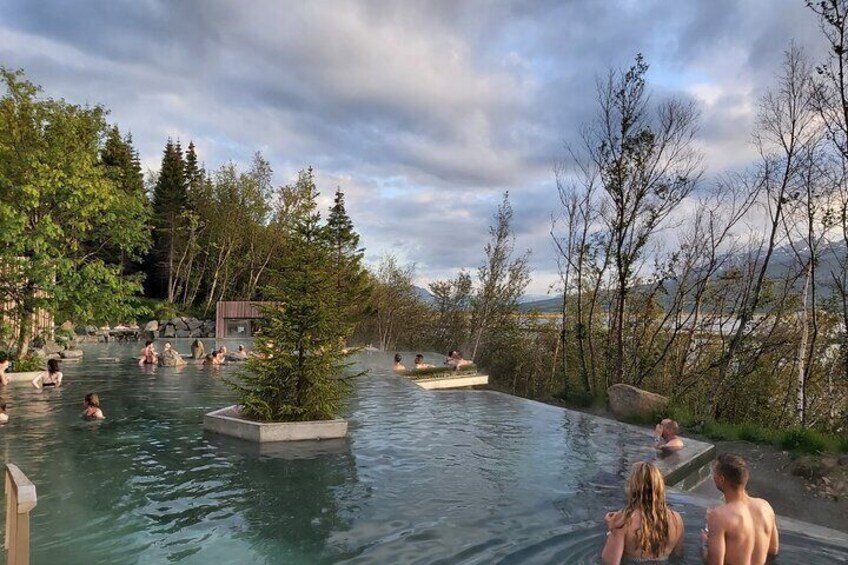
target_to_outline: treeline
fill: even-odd
[[[596,118],[579,130],[580,142],[570,146],[555,175],[560,204],[551,232],[560,259],[562,309],[556,320],[518,312],[517,299],[503,282],[492,287],[506,299],[491,311],[485,305],[491,273],[500,281],[509,280],[510,270],[492,242],[475,285],[468,273],[430,286],[436,305],[423,304],[411,289],[411,272],[388,259],[377,272],[376,311],[371,336],[386,348],[464,348],[491,373],[497,385],[530,397],[557,397],[588,402],[602,398],[611,384],[626,383],[670,396],[675,406],[698,420],[752,423],[775,430],[795,426],[844,433],[848,427],[848,131],[848,80],[842,71],[848,64],[848,1],[810,4],[829,44],[829,59],[816,67],[796,45],[789,47],[777,82],[758,102],[753,141],[759,160],[747,169],[706,176],[696,139],[701,117],[693,103],[679,98],[653,102],[646,81],[648,66],[640,55],[632,67],[598,81]]]
[[[52,327],[44,327],[45,320],[71,320],[78,325],[123,322],[183,310],[209,316],[218,300],[263,300],[294,268],[283,261],[293,255],[297,239],[292,227],[307,214],[320,229],[314,235],[316,248],[329,254],[337,295],[368,305],[369,279],[362,262],[359,238],[347,213],[343,193],[336,189],[334,202],[325,216],[316,211],[317,193],[312,169],[303,170],[294,184],[273,187],[271,164],[257,152],[246,171],[229,162],[212,171],[204,171],[192,142],[184,152],[179,142],[167,141],[159,171],[145,179],[132,139],[106,120],[107,110],[101,106],[85,107],[42,96],[41,89],[24,79],[23,72],[0,69],[0,241],[0,342],[17,357],[26,356],[31,340]],[[344,305],[345,310],[359,320],[363,311]]]

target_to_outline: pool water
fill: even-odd
[[[9,384],[4,392],[11,421],[0,430],[0,444],[5,462],[14,462],[37,485],[38,505],[32,515],[32,563],[114,563],[596,563],[604,540],[603,513],[623,504],[623,480],[633,462],[652,456],[647,432],[498,393],[482,391],[425,391],[388,371],[390,356],[361,354],[356,361],[372,373],[360,379],[345,415],[351,423],[347,440],[256,446],[203,433],[202,414],[236,400],[223,379],[236,375],[236,367],[208,368],[191,365],[181,369],[144,368],[133,363],[139,344],[87,346],[83,362],[64,364],[65,384],[61,389],[40,392],[26,384]],[[848,560],[847,549],[784,532],[779,563],[830,563]],[[687,563],[698,563],[699,531],[705,513],[685,495],[671,495],[674,507],[685,514]],[[85,393],[99,392],[106,421],[91,423],[79,418]],[[189,341],[176,340],[178,349],[187,353]]]

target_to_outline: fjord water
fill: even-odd
[[[202,414],[235,401],[223,379],[236,375],[237,367],[214,369],[191,365],[181,369],[143,368],[133,362],[138,344],[89,345],[83,362],[63,364],[67,387],[41,393],[27,384],[12,384],[4,390],[11,421],[0,430],[4,461],[16,463],[38,487],[38,505],[32,515],[32,563],[81,563],[596,563],[604,540],[603,513],[622,504],[622,482],[633,462],[652,457],[648,433],[498,393],[479,391],[428,392],[389,372],[390,356],[359,354],[357,364],[372,371],[356,383],[356,391],[345,413],[351,425],[347,440],[259,447],[202,433]],[[847,550],[785,533],[780,563],[831,563],[848,559]],[[674,507],[684,513],[687,529],[687,562],[696,563],[703,512],[684,495],[672,495]],[[82,399],[87,392],[99,392],[107,421],[96,423],[81,421]],[[188,352],[188,341],[177,340],[177,349]]]

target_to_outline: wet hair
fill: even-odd
[[[0,400],[0,410],[4,411],[5,412],[7,405],[5,401],[6,400]]]
[[[745,488],[749,479],[749,470],[747,464],[743,458],[733,454],[725,453],[718,456],[714,464],[715,471],[722,476],[729,485],[737,489],[741,488]]]
[[[4,352],[0,352],[0,363],[2,363],[8,360],[8,355]]]
[[[212,358],[216,358],[219,354],[220,353],[216,350],[214,350],[208,355]]]
[[[670,511],[666,503],[664,478],[656,466],[648,462],[638,462],[633,466],[626,488],[627,502],[623,511],[625,523],[629,523],[632,515],[638,510],[641,515],[641,525],[636,534],[637,544],[644,553],[656,557],[661,555],[669,537],[670,531]]]
[[[675,435],[679,435],[679,424],[675,421],[670,419],[666,419],[662,425],[664,429],[670,432]]]
[[[245,346],[242,344],[241,343],[238,347],[238,350],[241,351],[245,349]]]
[[[417,364],[424,361],[424,358],[422,354],[417,354],[415,357],[415,363]]]
[[[48,372],[51,373],[56,373],[60,371],[59,360],[55,359],[52,359],[48,360]]]
[[[453,357],[453,356],[456,352],[456,354],[460,353],[456,350],[450,350],[448,353],[448,357]]]
[[[97,393],[87,393],[84,400],[87,405],[91,407],[100,408],[100,402],[99,397]]]
[[[145,347],[149,346],[153,344],[153,341],[151,340],[147,340],[145,343]]]
[[[402,361],[402,357],[398,352],[394,357],[394,361],[395,363],[399,363]]]

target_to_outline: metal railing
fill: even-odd
[[[5,539],[6,561],[7,565],[28,565],[30,554],[30,513],[37,503],[36,487],[15,464],[6,464],[5,490],[6,496],[6,524]]]

